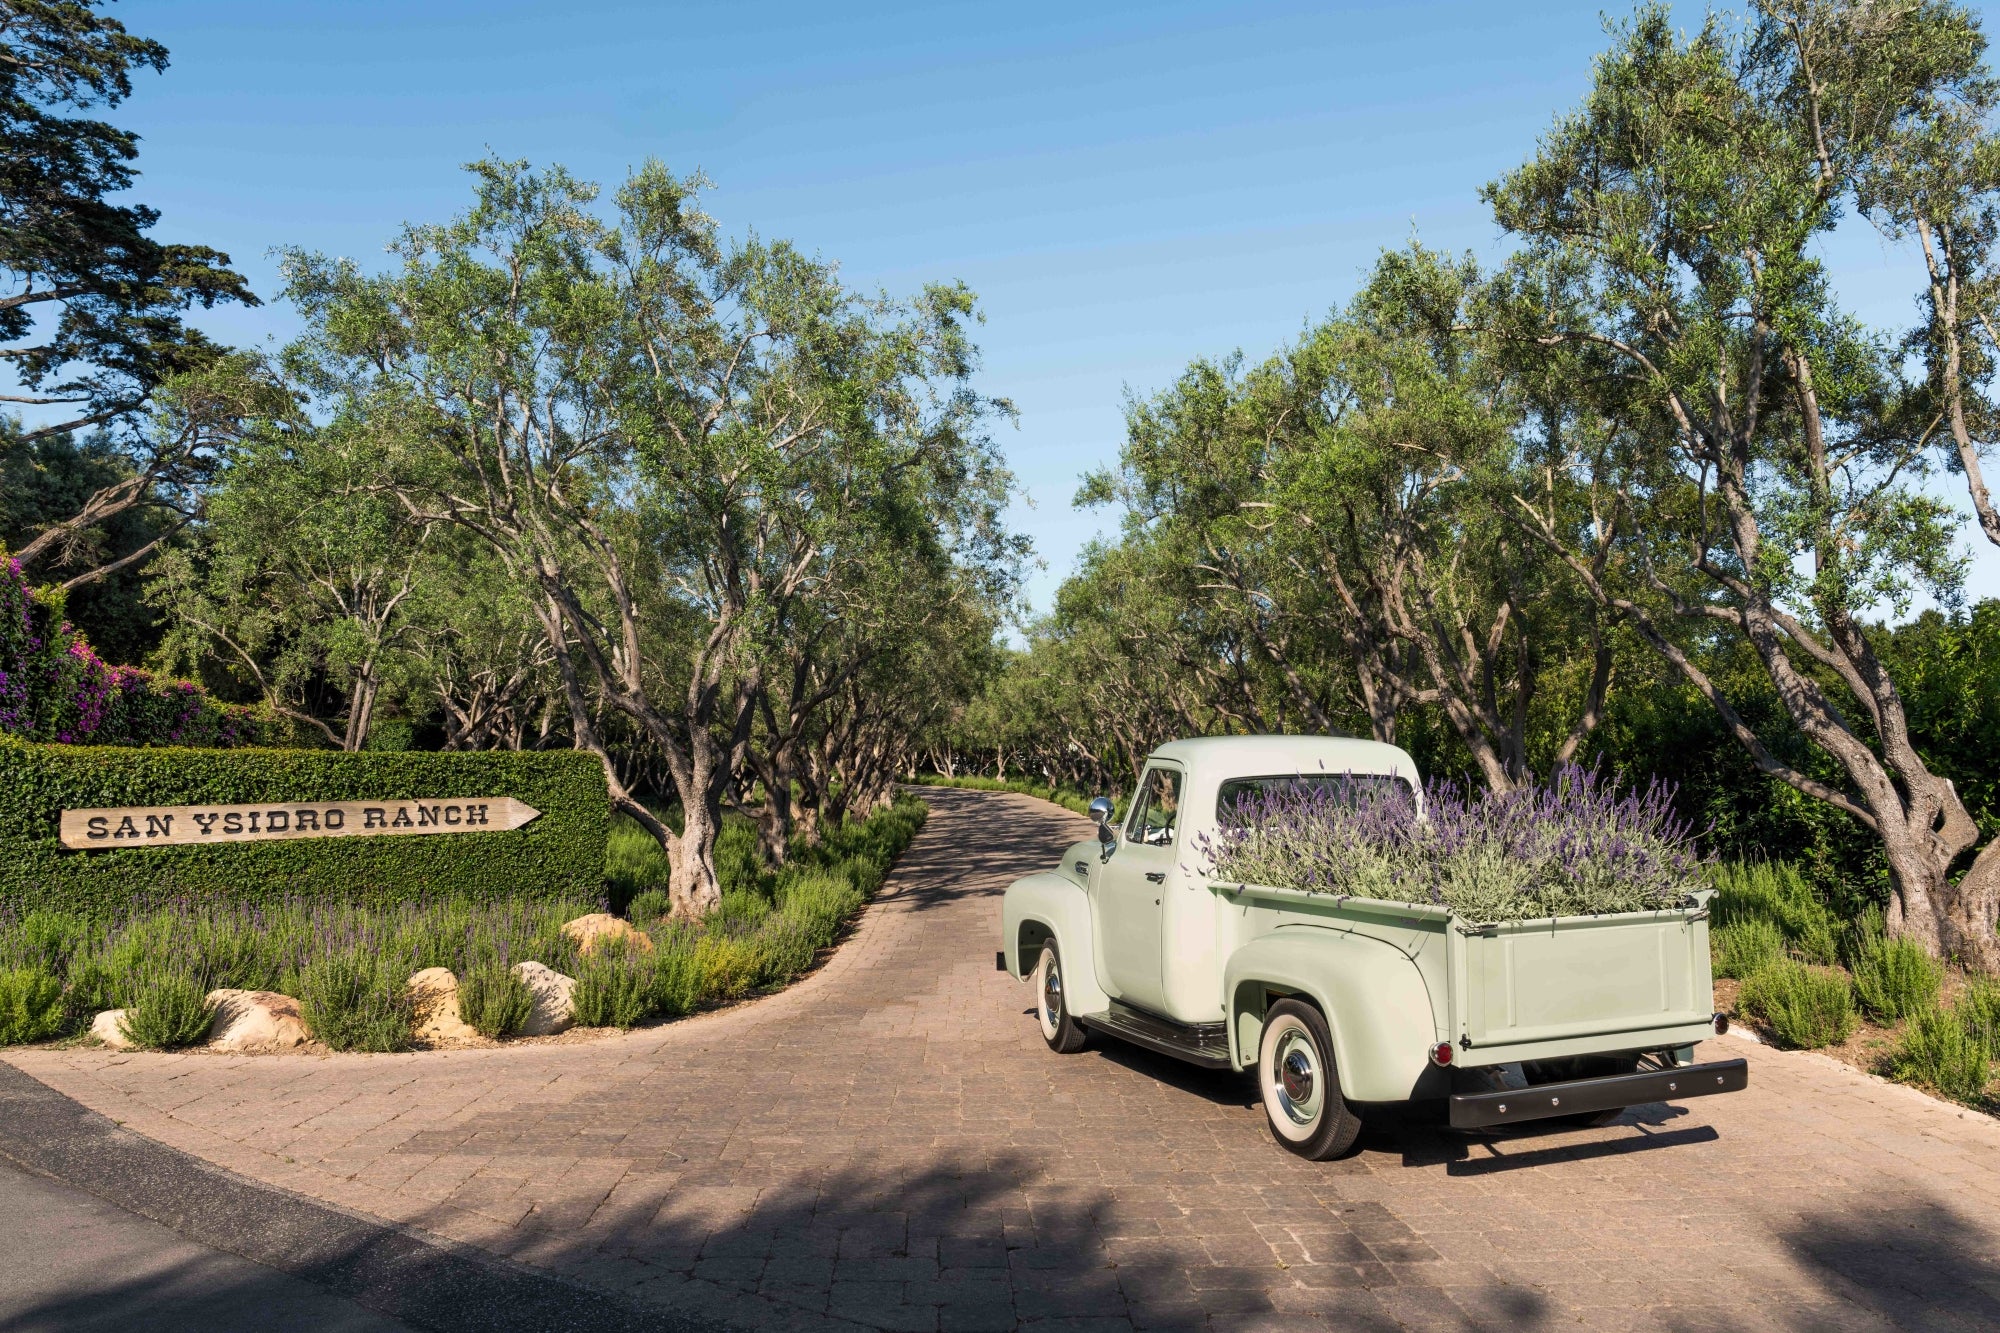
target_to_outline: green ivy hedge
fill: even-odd
[[[269,902],[303,898],[381,904],[421,899],[596,898],[601,892],[608,824],[607,790],[597,760],[579,752],[370,753],[262,749],[222,750],[44,745],[0,736],[0,910],[23,912],[43,907],[105,915],[173,900]],[[314,839],[98,851],[65,850],[57,838],[63,809],[129,806],[471,797],[508,795],[539,809],[541,816],[520,830],[439,835]]]

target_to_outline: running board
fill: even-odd
[[[1178,1023],[1112,1001],[1111,1009],[1102,1013],[1077,1016],[1077,1021],[1089,1027],[1146,1048],[1205,1068],[1228,1069],[1230,1064],[1225,1025],[1219,1023],[1190,1025]]]

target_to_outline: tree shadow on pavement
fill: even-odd
[[[1805,1214],[1781,1235],[1788,1251],[1835,1294],[1899,1327],[2000,1328],[2000,1253],[1993,1230],[1980,1228],[1934,1200],[1914,1200],[1900,1207],[1860,1215],[1850,1211],[1828,1209]]]

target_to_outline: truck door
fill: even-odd
[[[1097,930],[1103,974],[1111,994],[1126,1003],[1158,1012],[1163,1007],[1162,964],[1162,900],[1177,867],[1183,773],[1177,766],[1155,760],[1146,771],[1119,844],[1097,876]]]

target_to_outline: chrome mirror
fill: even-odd
[[[1107,857],[1116,846],[1117,836],[1111,824],[1115,804],[1108,797],[1100,796],[1091,801],[1089,808],[1090,814],[1098,827],[1098,839]]]

